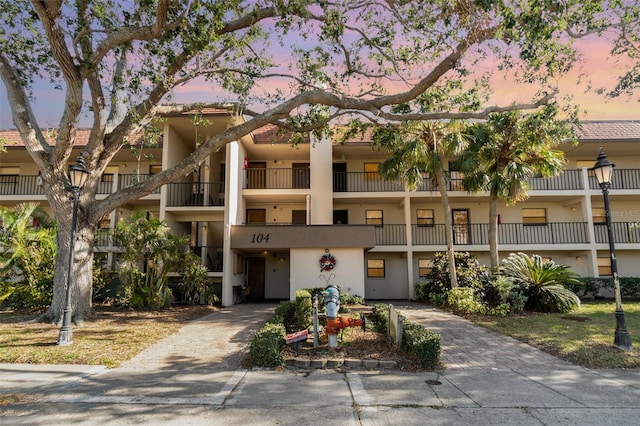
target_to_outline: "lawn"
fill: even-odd
[[[621,351],[613,347],[613,342],[616,323],[615,316],[615,306],[614,302],[594,301],[583,302],[580,310],[567,314],[550,314],[528,313],[526,315],[510,316],[503,318],[480,316],[466,317],[473,322],[532,345],[573,363],[591,368],[640,368],[640,302],[624,302],[623,306],[626,316],[626,324],[632,338],[634,349],[629,352]]]
[[[67,364],[80,364],[105,365],[110,368],[114,368],[159,340],[173,333],[189,321],[214,312],[216,308],[208,306],[179,306],[157,312],[122,310],[105,307],[97,307],[94,314],[82,327],[73,327],[73,343],[68,346],[57,346],[59,329],[56,325],[29,322],[36,317],[37,313],[17,313],[9,311],[0,311],[0,363]]]

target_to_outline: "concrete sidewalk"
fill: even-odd
[[[441,424],[470,425],[482,424],[567,425],[637,424],[640,417],[640,372],[636,370],[593,371],[566,363],[527,345],[475,326],[465,320],[441,311],[414,304],[397,305],[405,316],[442,334],[444,370],[435,372],[409,372],[393,370],[244,370],[239,363],[252,335],[271,314],[274,306],[257,304],[226,308],[185,326],[173,335],[146,350],[118,369],[109,370],[86,366],[36,366],[0,365],[0,425],[12,424],[145,424],[298,425],[331,423],[336,425]]]

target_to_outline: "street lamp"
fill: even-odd
[[[597,161],[591,169],[595,175],[603,194],[609,245],[611,270],[613,277],[616,308],[616,327],[614,341],[614,347],[628,351],[632,349],[632,344],[631,337],[627,329],[625,319],[625,314],[622,305],[619,278],[618,276],[614,237],[613,235],[609,199],[609,190],[613,173],[614,164],[607,159],[602,147],[600,147],[600,151],[598,156]]]
[[[79,156],[75,164],[69,167],[69,179],[73,196],[73,204],[71,228],[71,239],[70,243],[66,292],[66,302],[63,314],[63,320],[59,335],[57,344],[61,346],[70,345],[73,341],[73,335],[71,325],[71,296],[72,278],[74,259],[75,233],[77,221],[77,211],[79,195],[80,191],[86,183],[89,173],[84,164],[82,156]]]

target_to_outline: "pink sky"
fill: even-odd
[[[623,66],[609,56],[609,41],[605,38],[592,37],[579,42],[579,50],[584,54],[584,63],[581,68],[586,75],[582,81],[578,81],[579,68],[557,82],[560,92],[560,96],[571,95],[584,112],[580,118],[591,120],[640,119],[640,92],[631,97],[624,96],[611,100],[596,93],[594,89],[602,87],[610,89],[615,85],[614,76],[622,73]],[[35,90],[37,100],[33,105],[34,111],[42,127],[56,127],[62,107],[63,94],[59,91],[55,91],[44,85],[38,85]],[[176,102],[207,102],[228,101],[232,99],[221,99],[211,86],[199,81],[177,89]],[[526,95],[532,95],[522,88],[500,78],[494,79],[492,103],[509,103],[513,101],[527,101]],[[0,129],[14,128],[4,86],[0,83]],[[271,88],[280,83],[272,81],[267,87]],[[584,92],[591,82],[592,91]],[[85,119],[83,126],[89,125]],[[285,87],[285,82],[280,82]]]

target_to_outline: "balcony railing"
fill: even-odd
[[[146,181],[153,175],[147,174],[118,174],[118,189],[121,189],[129,187],[137,183]],[[153,192],[159,195],[160,191],[160,187]]]
[[[224,206],[225,197],[224,190],[224,183],[213,182],[190,183],[173,183],[168,185],[168,191],[167,206],[172,207],[181,207],[186,206],[193,207]]]
[[[208,272],[223,272],[223,250],[221,247],[213,246],[191,246],[191,251],[203,260],[203,264],[207,269]]]
[[[401,224],[384,224],[386,225],[375,226],[375,239],[376,245],[407,245],[406,234],[406,229],[405,225]]]
[[[640,169],[615,169],[612,176],[610,189],[615,190],[636,189],[640,189]],[[592,189],[600,189],[595,176],[589,176],[589,187]]]
[[[614,242],[617,243],[640,243],[640,221],[636,222],[613,222],[612,227]],[[608,243],[608,234],[606,225],[602,224],[594,225],[595,235],[595,239],[597,243]]]
[[[310,188],[310,168],[247,168],[245,171],[245,189],[306,189]]]
[[[523,245],[528,244],[579,244],[588,243],[587,232],[587,223],[577,222],[568,222],[564,223],[548,223],[544,225],[527,225],[520,223],[501,223],[498,228],[498,238],[499,244]],[[468,225],[454,225],[454,245],[489,245],[489,224],[470,224]],[[446,245],[445,224],[438,224],[431,226],[425,226],[412,224],[412,239],[414,245]]]
[[[530,184],[532,190],[579,190],[583,189],[581,174],[581,170],[575,169],[566,170],[557,176],[547,178],[541,177],[537,177],[528,179],[528,183]]]
[[[334,181],[333,186],[335,192],[395,192],[404,191],[404,186],[401,182],[384,180],[379,173],[371,172],[334,172],[333,177]]]
[[[404,186],[399,182],[384,180],[378,173],[356,172],[334,172],[334,192],[365,192],[404,191]],[[580,170],[573,169],[564,171],[563,173],[557,176],[549,178],[536,177],[528,180],[532,190],[579,190],[583,188]],[[446,173],[447,187],[448,191],[464,191],[462,180],[462,175],[459,171],[458,172]],[[437,185],[429,178],[423,178],[421,183],[418,188],[419,191],[438,191]]]
[[[37,175],[0,175],[0,195],[44,195],[44,192]]]
[[[44,195],[43,187],[37,175],[0,175],[0,195]],[[117,180],[116,184],[118,189],[126,188],[138,182],[146,180],[152,175],[144,174],[121,174],[117,175],[111,174],[103,174],[97,188],[97,194],[109,194],[114,192],[114,180]],[[159,188],[153,193],[160,193]]]

